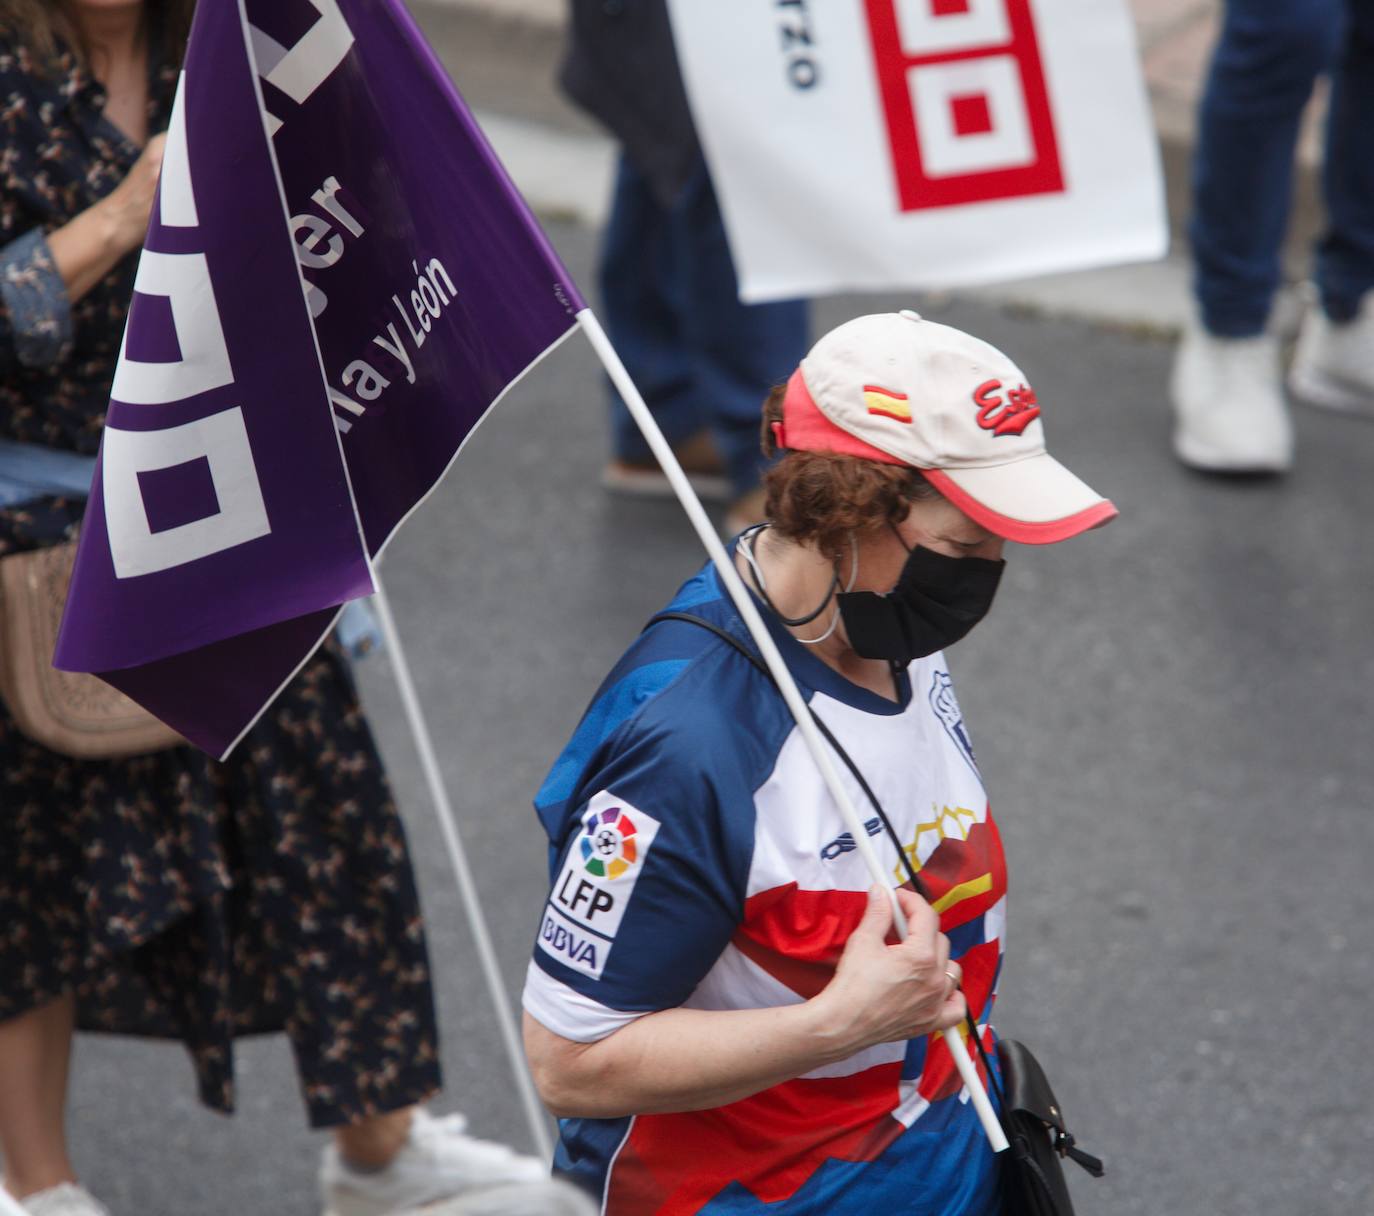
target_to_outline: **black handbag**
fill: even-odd
[[[1069,1197],[1069,1184],[1063,1175],[1063,1160],[1074,1161],[1098,1179],[1107,1171],[1100,1158],[1081,1150],[1063,1121],[1063,1113],[1040,1063],[1026,1046],[1011,1039],[998,1039],[998,1068],[994,1070],[971,1018],[965,1022],[998,1102],[998,1119],[1009,1145],[1002,1155],[1002,1216],[1073,1216],[1073,1202]]]
[[[996,1047],[1001,1083],[993,1079],[1000,1102],[1000,1119],[1011,1148],[1003,1155],[1003,1211],[1006,1216],[1072,1216],[1073,1209],[1062,1167],[1064,1158],[1074,1161],[1096,1178],[1104,1175],[1103,1161],[1076,1147],[1074,1136],[1065,1127],[1061,1108],[1040,1065],[1028,1048],[1014,1040],[1000,1039]]]
[[[1074,1136],[1066,1129],[1061,1108],[1039,1063],[1027,1047],[1013,1040],[999,1039],[996,1046],[997,1067],[992,1066],[970,1012],[964,1026],[981,1059],[999,1108],[998,1117],[1010,1147],[1000,1155],[1003,1216],[1075,1216],[1062,1166],[1065,1158],[1075,1162],[1096,1178],[1106,1173],[1103,1161],[1077,1147]],[[860,786],[894,845],[914,890],[929,903],[929,896],[877,797],[849,755],[815,711],[809,711],[816,726]],[[676,620],[698,625],[730,644],[772,682],[773,675],[761,658],[725,629],[693,614],[671,611],[658,613],[645,628],[661,621]]]

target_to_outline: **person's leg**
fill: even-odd
[[[644,176],[622,155],[615,185],[610,218],[603,239],[598,269],[604,323],[610,339],[669,442],[676,445],[700,431],[704,423],[693,401],[692,371],[684,348],[678,301],[673,297],[667,212],[657,200]],[[653,460],[649,449],[618,393],[610,389],[612,452],[620,461],[641,462]]]
[[[1374,158],[1369,157],[1369,137],[1374,128],[1374,0],[1348,0],[1345,39],[1334,76],[1328,120],[1324,177],[1329,229],[1318,246],[1317,277],[1322,306],[1310,310],[1304,320],[1288,378],[1295,396],[1316,405],[1374,418]]]
[[[531,1198],[529,1190],[547,1183],[549,1171],[546,1162],[520,1155],[505,1145],[468,1136],[466,1120],[460,1115],[434,1116],[418,1106],[388,1115],[359,1119],[334,1131],[334,1141],[323,1157],[320,1179],[326,1207],[332,1216],[385,1216],[389,1213],[420,1208],[447,1198],[461,1203],[464,1211],[488,1210],[480,1205],[482,1196],[511,1193]],[[494,1204],[492,1214],[508,1209]]]
[[[19,1198],[77,1179],[67,1155],[64,1117],[74,1022],[74,999],[69,995],[0,1023],[0,1155],[3,1159],[5,1187]]]
[[[339,1152],[351,1167],[365,1171],[383,1169],[393,1161],[406,1143],[414,1120],[415,1107],[408,1107],[402,1110],[360,1119],[333,1129],[334,1139]]]
[[[1374,0],[1348,0],[1346,34],[1332,82],[1323,180],[1330,227],[1318,248],[1317,277],[1325,312],[1337,324],[1354,320],[1362,298],[1374,288],[1374,157],[1371,153],[1371,136],[1374,132]]]
[[[786,380],[808,350],[810,334],[808,303],[796,300],[747,305],[739,300],[737,276],[715,192],[703,161],[673,213],[675,278],[682,284],[685,337],[694,372],[693,389],[702,410],[709,413],[710,426],[738,499],[758,487],[764,463],[760,447],[761,404],[772,387]]]
[[[1229,473],[1280,472],[1292,466],[1293,430],[1282,388],[1278,340],[1267,328],[1289,216],[1294,157],[1301,116],[1317,77],[1331,62],[1340,38],[1344,0],[1227,0],[1222,30],[1200,108],[1194,171],[1194,212],[1190,228],[1199,320],[1186,326],[1173,368],[1171,395],[1175,418],[1173,449],[1185,464],[1208,471]]]
[[[331,642],[301,671],[232,760],[217,769],[225,805],[233,810],[224,830],[236,863],[233,915],[234,978],[240,994],[235,1013],[243,1026],[284,1023],[292,1047],[310,1124],[332,1133],[321,1163],[321,1192],[334,1216],[380,1216],[484,1186],[520,1182],[547,1172],[541,1163],[465,1134],[461,1119],[432,1117],[419,1105],[440,1090],[439,1045],[424,928],[405,832],[347,665]]]
[[[1318,75],[1331,64],[1340,40],[1344,0],[1227,0],[1223,26],[1200,109],[1194,172],[1194,210],[1190,230],[1195,267],[1195,285],[1204,326],[1219,337],[1248,337],[1264,330],[1280,274],[1280,255],[1289,217],[1294,157],[1301,115]]]

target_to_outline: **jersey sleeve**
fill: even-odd
[[[720,956],[741,918],[752,839],[752,797],[742,783],[730,780],[728,758],[713,771],[689,739],[642,739],[583,786],[596,792],[579,802],[564,839],[540,925],[523,997],[525,1010],[551,1031],[573,1041],[595,1042],[642,1015],[682,1004]]]

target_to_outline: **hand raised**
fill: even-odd
[[[149,139],[140,156],[124,179],[98,206],[103,208],[111,225],[112,239],[120,252],[128,252],[140,246],[145,235],[160,173],[166,139],[165,134],[157,134]]]
[[[918,1037],[957,1025],[966,1015],[966,1003],[955,982],[962,977],[959,965],[949,959],[949,941],[940,931],[938,916],[922,898],[904,888],[896,893],[909,930],[905,941],[891,945],[885,940],[893,923],[888,891],[876,886],[870,890],[864,916],[848,940],[830,984],[815,1000],[822,1005],[832,1032],[847,1044],[848,1054],[876,1044]]]

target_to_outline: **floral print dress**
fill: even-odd
[[[119,761],[83,762],[56,755],[22,736],[0,703],[0,1020],[74,992],[81,1029],[182,1038],[192,1054],[202,1099],[217,1110],[233,1109],[233,1037],[284,1029],[291,1038],[311,1124],[328,1127],[421,1101],[440,1086],[435,1020],[424,933],[402,825],[346,666],[336,649],[327,648],[311,661],[225,764],[186,747]],[[45,237],[115,188],[140,153],[103,115],[105,93],[69,53],[44,72],[29,49],[0,36],[0,438],[86,455],[96,452],[137,261],[132,255],[78,302],[69,303]],[[0,557],[67,539],[82,516],[81,501],[47,497],[0,509]],[[150,82],[150,127],[164,129],[176,83],[176,70],[163,67]]]

